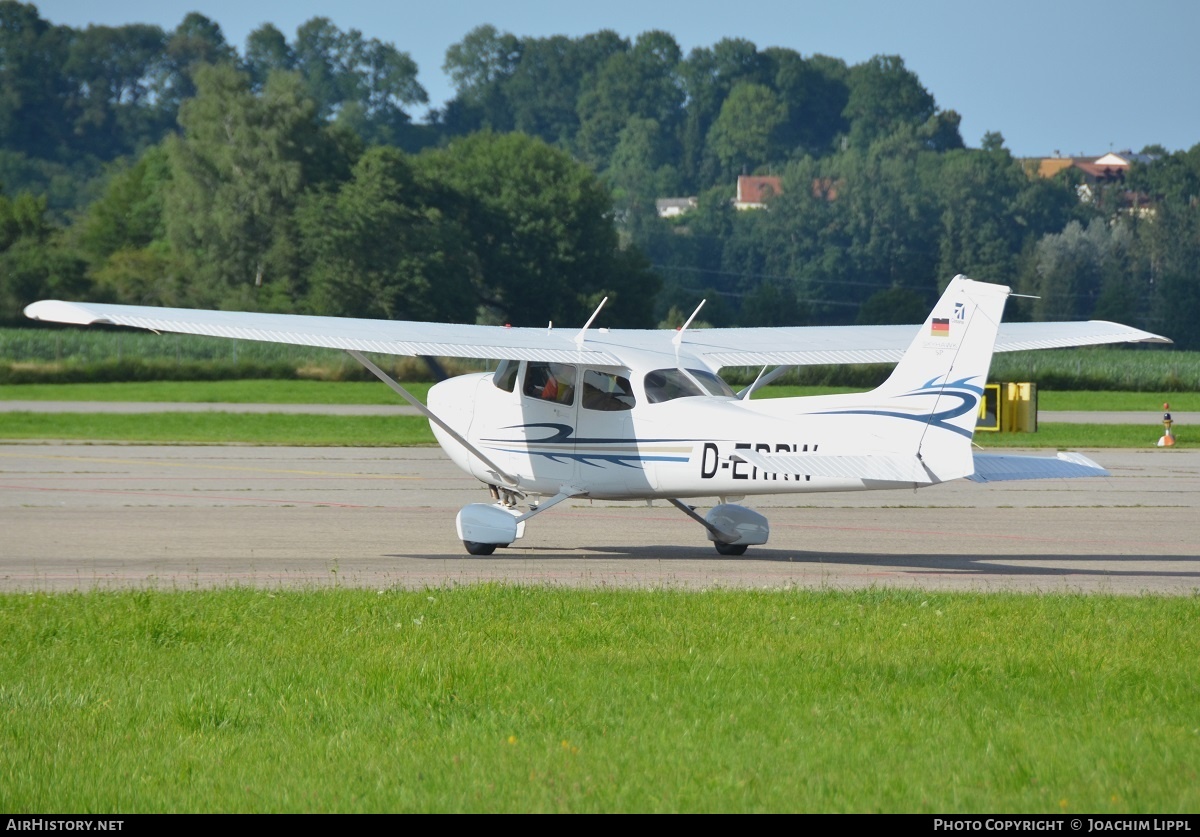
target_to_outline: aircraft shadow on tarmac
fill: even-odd
[[[590,560],[667,561],[701,562],[734,568],[742,564],[765,562],[811,566],[863,567],[904,572],[911,575],[957,573],[985,576],[1043,576],[1187,578],[1200,579],[1200,570],[1187,569],[1169,570],[1138,567],[1150,563],[1158,565],[1178,562],[1197,567],[1198,559],[1192,556],[1079,554],[1032,555],[1028,554],[940,554],[836,553],[756,547],[741,557],[720,556],[707,546],[641,546],[625,547],[606,545],[564,550],[552,547],[522,547],[510,550],[502,549],[489,556],[461,556],[462,560],[477,562],[541,561],[566,560],[583,563]],[[447,555],[412,555],[394,554],[383,557],[446,561]]]

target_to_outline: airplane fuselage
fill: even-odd
[[[581,394],[578,380],[588,373],[618,377],[630,391],[626,409],[594,409],[585,397],[571,397],[568,403],[543,399],[526,391],[525,376],[534,373],[523,362],[512,390],[499,386],[495,373],[468,374],[436,385],[429,393],[429,407],[509,474],[518,476],[523,492],[551,496],[575,486],[579,495],[602,499],[626,500],[841,491],[907,487],[909,483],[814,476],[799,469],[768,471],[737,459],[738,450],[799,454],[864,454],[888,441],[874,437],[880,423],[864,421],[864,415],[822,412],[835,402],[821,397],[741,400],[728,393],[685,395],[655,402],[646,382],[653,372],[601,368],[576,370],[575,394]],[[483,481],[497,485],[496,474],[436,425],[432,426],[440,444],[459,467]]]

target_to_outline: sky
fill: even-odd
[[[455,94],[442,68],[446,49],[482,23],[522,37],[581,36],[609,28],[630,39],[656,28],[671,33],[685,53],[729,37],[748,39],[759,48],[786,47],[808,56],[819,52],[854,64],[879,54],[900,55],[941,107],[961,114],[961,134],[967,146],[978,147],[985,132],[999,131],[1015,156],[1090,156],[1158,144],[1173,152],[1200,144],[1200,3],[1193,0],[1148,0],[1139,4],[1113,0],[903,0],[605,0],[589,3],[536,0],[430,0],[421,4],[388,0],[254,0],[43,0],[34,3],[45,20],[74,27],[149,23],[173,30],[189,12],[198,11],[219,24],[228,42],[242,52],[249,33],[269,21],[293,41],[297,28],[312,17],[327,17],[342,30],[356,29],[410,54],[419,67],[419,79],[436,107]]]

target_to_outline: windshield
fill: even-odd
[[[735,393],[725,382],[716,375],[706,370],[688,368],[686,376],[680,369],[659,369],[647,374],[644,380],[644,386],[649,403],[660,403],[684,397],[711,395],[716,396],[735,397]]]

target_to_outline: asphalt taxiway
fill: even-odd
[[[0,445],[0,591],[47,591],[131,588],[190,589],[239,585],[283,588],[337,586],[426,588],[488,581],[569,586],[706,588],[740,587],[849,589],[876,586],[947,590],[1077,592],[1194,595],[1200,590],[1200,450],[1168,449],[1087,451],[1113,473],[1110,478],[975,484],[963,481],[916,491],[752,497],[744,502],[769,516],[771,542],[736,559],[716,555],[700,527],[666,504],[565,503],[529,521],[525,538],[489,557],[467,557],[454,533],[454,514],[464,503],[488,501],[486,492],[433,448],[317,448],[26,443]]]

